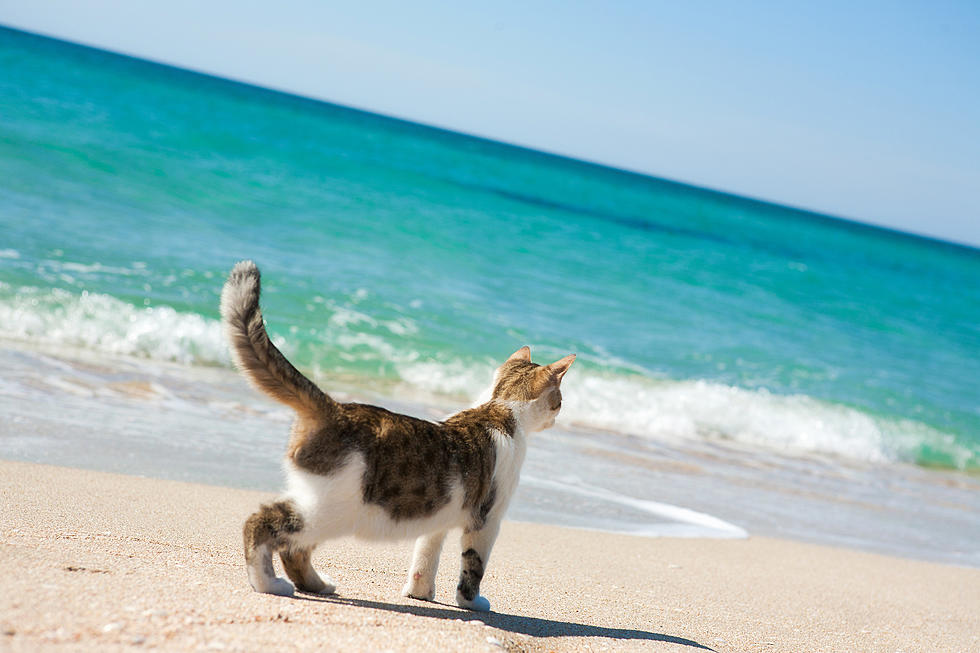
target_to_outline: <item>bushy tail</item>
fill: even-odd
[[[234,266],[222,291],[220,309],[223,322],[229,340],[232,357],[238,368],[255,387],[277,400],[288,405],[302,415],[311,416],[330,410],[334,401],[294,367],[271,342],[265,329],[259,305],[260,289],[260,272],[253,261],[241,261]]]

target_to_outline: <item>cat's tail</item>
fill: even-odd
[[[253,386],[275,399],[288,405],[302,415],[312,417],[331,410],[335,404],[332,399],[293,366],[270,340],[266,331],[259,305],[260,289],[260,273],[254,262],[246,260],[235,264],[222,291],[220,309],[223,322],[230,344],[230,350],[235,364]]]

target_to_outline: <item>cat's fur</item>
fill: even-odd
[[[529,347],[521,347],[496,372],[490,401],[455,414],[439,423],[397,414],[375,406],[336,402],[294,368],[268,339],[259,306],[260,276],[254,262],[242,261],[231,272],[221,295],[221,313],[237,366],[255,387],[293,408],[298,414],[291,431],[285,464],[289,488],[280,500],[262,507],[247,519],[243,530],[248,579],[256,591],[288,595],[294,590],[289,582],[274,575],[272,555],[279,552],[286,574],[300,591],[329,594],[336,589],[331,581],[321,579],[310,563],[313,548],[326,539],[347,535],[373,539],[417,538],[404,595],[427,600],[434,598],[434,581],[443,540],[450,529],[462,528],[462,559],[456,602],[467,609],[489,610],[489,602],[479,594],[480,583],[504,513],[516,487],[529,433],[551,427],[561,407],[560,381],[576,357],[572,354],[546,367],[531,363]]]

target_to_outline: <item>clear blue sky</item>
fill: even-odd
[[[400,117],[700,185],[980,246],[980,2],[825,2],[817,3],[747,2],[523,2],[467,3],[208,0],[0,0],[0,23]]]

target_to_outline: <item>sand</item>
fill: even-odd
[[[505,523],[482,587],[494,607],[490,614],[469,613],[452,605],[459,547],[450,539],[443,554],[435,603],[420,602],[400,597],[411,543],[329,542],[316,551],[316,565],[339,581],[338,595],[323,597],[298,594],[292,598],[256,594],[247,584],[240,547],[240,522],[270,494],[24,463],[0,463],[0,651],[159,649],[167,650],[526,651],[980,651],[980,569],[950,566],[756,536],[744,540],[650,539],[514,522]]]

